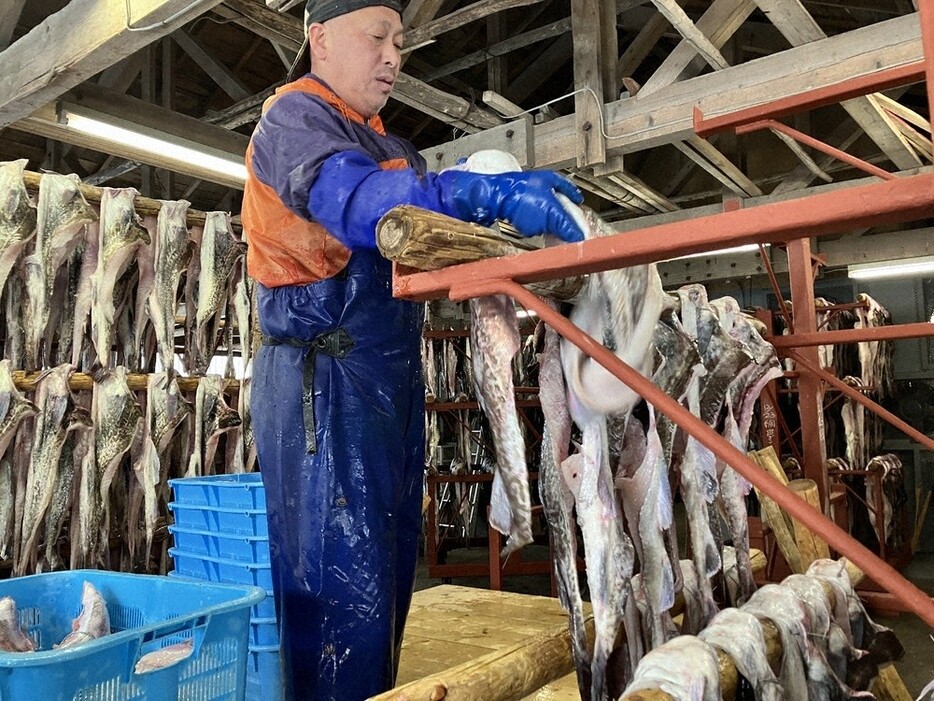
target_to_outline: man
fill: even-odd
[[[392,298],[390,265],[375,249],[375,223],[391,207],[406,202],[483,224],[507,219],[524,235],[553,233],[567,240],[581,240],[583,234],[555,198],[555,190],[580,203],[580,192],[568,181],[549,171],[486,176],[463,172],[425,174],[425,162],[409,142],[385,133],[379,117],[399,72],[403,30],[398,0],[308,0],[305,14],[312,73],[282,87],[268,100],[247,152],[248,172],[242,215],[249,245],[248,272],[258,283],[257,304],[264,345],[255,360],[252,400],[253,424],[266,493],[271,555],[287,698],[356,701],[393,686],[404,623],[412,593],[421,520],[424,397],[419,352],[422,306]]]

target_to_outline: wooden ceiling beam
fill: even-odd
[[[195,39],[182,28],[172,33],[171,37],[194,62],[200,68],[233,100],[237,101],[245,99],[251,95],[251,91],[239,80],[234,72],[229,69],[219,60],[213,56]]]
[[[665,16],[659,13],[654,13],[650,19],[639,29],[637,35],[629,44],[617,62],[616,73],[620,80],[625,77],[631,77],[646,58],[670,28],[670,24]]]
[[[25,4],[25,0],[5,0],[0,9],[0,52],[7,48],[10,43],[23,8]]]
[[[881,113],[881,109],[871,95],[844,101],[842,106],[899,169],[905,169],[921,165],[921,160],[894,126],[887,121]],[[794,46],[800,46],[826,38],[826,34],[799,0],[756,0],[757,4],[786,39]]]
[[[675,0],[651,0],[657,9],[667,18],[672,25],[707,63],[715,69],[722,69],[729,65],[718,49],[708,38],[693,22]]]
[[[493,14],[508,9],[536,4],[544,0],[479,0],[479,1],[439,18],[423,24],[407,31],[404,36],[405,45],[416,46],[421,45],[442,34]]]
[[[121,3],[110,0],[72,0],[63,9],[51,15],[0,54],[0,127],[8,125],[24,117],[127,56],[161,38],[218,4],[219,0],[204,0],[192,4],[191,0],[134,0],[132,6],[131,29]]]
[[[834,85],[849,78],[871,75],[888,68],[909,65],[923,59],[918,15],[909,15],[868,26],[754,61],[679,82],[641,99],[626,99],[607,104],[608,155],[623,154],[685,139],[693,135],[693,110],[696,105],[709,117],[726,114],[745,108],[760,105],[822,87]],[[535,159],[537,167],[567,167],[576,161],[576,138],[573,115],[534,126]],[[799,80],[803,73],[810,79],[805,87]],[[735,85],[743,85],[743,90],[736,90]]]

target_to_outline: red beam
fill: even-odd
[[[784,353],[811,373],[834,387],[848,397],[861,404],[916,441],[927,448],[927,450],[934,451],[934,440],[914,428],[858,391],[828,372],[809,362],[795,351],[788,350]]]
[[[915,323],[876,327],[807,333],[797,333],[783,336],[777,335],[770,336],[766,339],[778,349],[824,345],[834,345],[848,343],[890,340],[934,336],[934,324],[927,322]]]
[[[891,593],[928,624],[934,626],[934,601],[890,566],[830,520],[793,493],[683,406],[553,309],[547,303],[512,280],[498,279],[479,283],[463,280],[451,290],[451,299],[455,301],[495,294],[508,294],[528,309],[536,311],[540,317],[566,339],[573,343],[709,449],[782,507],[792,517],[797,519]]]
[[[397,265],[392,289],[396,297],[423,300],[446,296],[451,288],[466,283],[479,283],[508,279],[523,283],[550,280],[657,261],[719,248],[762,242],[781,243],[805,236],[819,236],[865,226],[912,221],[929,217],[934,205],[934,174],[925,173],[890,181],[850,187],[793,200],[779,202],[649,227],[640,230],[522,253],[514,256],[483,260],[430,271],[402,274]]]
[[[897,176],[876,166],[837,148],[777,121],[772,119],[766,119],[741,126],[736,128],[737,135],[765,129],[769,129],[783,133],[793,139],[863,171],[876,176],[884,180],[894,180]]]
[[[698,136],[706,138],[714,134],[766,119],[776,119],[883,90],[925,80],[925,60],[920,60],[912,63],[871,74],[845,80],[833,85],[733,112],[719,117],[705,118],[700,108],[694,107],[694,129]],[[925,56],[934,55],[927,53],[929,47],[925,41]]]

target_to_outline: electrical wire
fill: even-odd
[[[185,7],[164,20],[163,21],[140,27],[132,27],[130,0],[125,0],[125,27],[127,31],[133,31],[137,32],[148,31],[163,27],[174,21],[188,12],[205,0],[195,0]]]

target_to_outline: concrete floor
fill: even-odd
[[[913,614],[902,614],[895,616],[874,616],[877,622],[894,630],[906,651],[904,659],[895,665],[913,698],[917,697],[926,684],[934,678],[934,640],[931,629]],[[934,596],[934,553],[918,553],[903,574],[928,594]],[[548,595],[550,591],[550,578],[546,575],[528,575],[504,578],[504,588],[511,592],[542,595]],[[415,589],[424,589],[445,583],[484,588],[489,587],[489,580],[485,577],[454,578],[450,580],[429,577],[426,563],[422,557],[419,564],[415,585]],[[448,562],[485,562],[488,551],[484,548],[462,548],[449,552]],[[547,549],[540,546],[531,545],[524,551],[529,559],[547,556]]]

